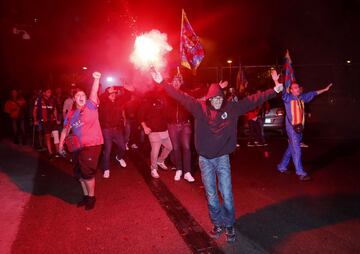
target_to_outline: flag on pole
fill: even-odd
[[[241,65],[240,67],[237,74],[236,81],[236,90],[241,93],[245,91],[246,87],[247,87],[248,81],[246,78],[244,71],[244,68],[241,68]]]
[[[285,85],[285,89],[288,89],[290,87],[291,83],[295,82],[296,80],[295,81],[294,71],[292,67],[292,62],[289,53],[288,49],[286,52],[285,59],[284,67],[285,73],[285,77],[284,81]]]
[[[194,31],[188,19],[184,10],[182,10],[182,16],[180,40],[180,49],[181,65],[195,72],[199,66],[205,55],[203,46],[201,44],[199,38]]]

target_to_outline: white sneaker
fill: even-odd
[[[115,159],[119,162],[120,166],[125,168],[127,165],[124,159],[119,159],[116,155]]]
[[[159,178],[160,177],[156,169],[152,169],[151,172],[151,176],[154,178]]]
[[[103,174],[103,178],[109,178],[110,176],[110,170],[105,170]]]
[[[191,183],[195,181],[195,180],[191,174],[192,173],[188,172],[184,175],[184,179]]]
[[[161,162],[157,162],[157,165],[164,170],[168,170],[168,167],[166,166],[164,162],[159,163]]]
[[[179,181],[181,178],[182,174],[182,170],[177,170],[174,178],[175,181]]]

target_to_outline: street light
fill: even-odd
[[[18,35],[22,35],[22,39],[25,40],[30,40],[31,38],[28,32],[24,30],[20,29],[17,29],[15,26],[13,29],[13,34]]]
[[[232,61],[230,58],[229,60],[227,60],[228,65],[229,63],[229,87],[231,87],[231,83],[232,69],[231,71],[232,67],[231,69]]]

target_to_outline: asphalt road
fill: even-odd
[[[307,139],[310,148],[304,149],[303,166],[309,171],[313,178],[311,182],[300,182],[295,175],[281,175],[276,172],[275,168],[286,146],[286,140],[275,137],[269,139],[268,158],[264,157],[265,148],[247,148],[244,142],[231,157],[234,195],[235,199],[237,242],[230,245],[226,243],[224,237],[214,242],[206,235],[211,226],[208,216],[205,198],[199,170],[194,166],[196,183],[190,184],[183,180],[174,183],[174,172],[160,171],[160,180],[154,180],[149,176],[148,161],[148,153],[143,150],[128,152],[126,156],[128,168],[121,168],[113,160],[110,179],[103,179],[99,171],[97,178],[97,207],[91,211],[85,211],[75,205],[81,195],[80,187],[73,178],[70,162],[63,159],[56,159],[49,162],[44,154],[40,154],[29,147],[16,146],[6,142],[0,143],[0,201],[2,205],[0,212],[0,253],[190,253],[360,253],[360,243],[357,236],[360,231],[360,196],[358,159],[360,155],[358,140],[325,139]]]

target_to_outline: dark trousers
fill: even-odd
[[[140,134],[139,125],[137,121],[130,119],[128,119],[126,123],[124,131],[125,143],[128,143],[129,145],[129,146],[133,144],[139,144],[140,142]]]
[[[11,119],[12,128],[13,140],[15,144],[26,144],[25,126],[25,122],[24,118],[19,118],[17,119]]]
[[[186,173],[191,171],[191,152],[190,143],[192,131],[191,123],[185,123],[181,124],[169,124],[168,127],[169,134],[173,147],[173,152],[175,159],[175,165],[177,170],[182,170]]]
[[[103,168],[103,170],[109,170],[110,168],[110,158],[112,147],[112,143],[115,143],[117,149],[116,153],[118,158],[120,159],[124,157],[125,151],[125,143],[124,139],[123,130],[119,128],[110,128],[106,129],[102,129],[102,130],[104,141],[103,158],[102,162]]]
[[[96,145],[98,146],[94,146],[84,147],[79,150],[74,152],[72,156],[74,167],[75,178],[78,179],[92,179],[95,177],[98,163],[98,161],[101,151],[101,145]]]
[[[255,142],[265,143],[264,134],[263,136],[262,121],[259,119],[255,120],[257,121],[251,120],[248,121],[249,129],[249,141],[251,142]]]

